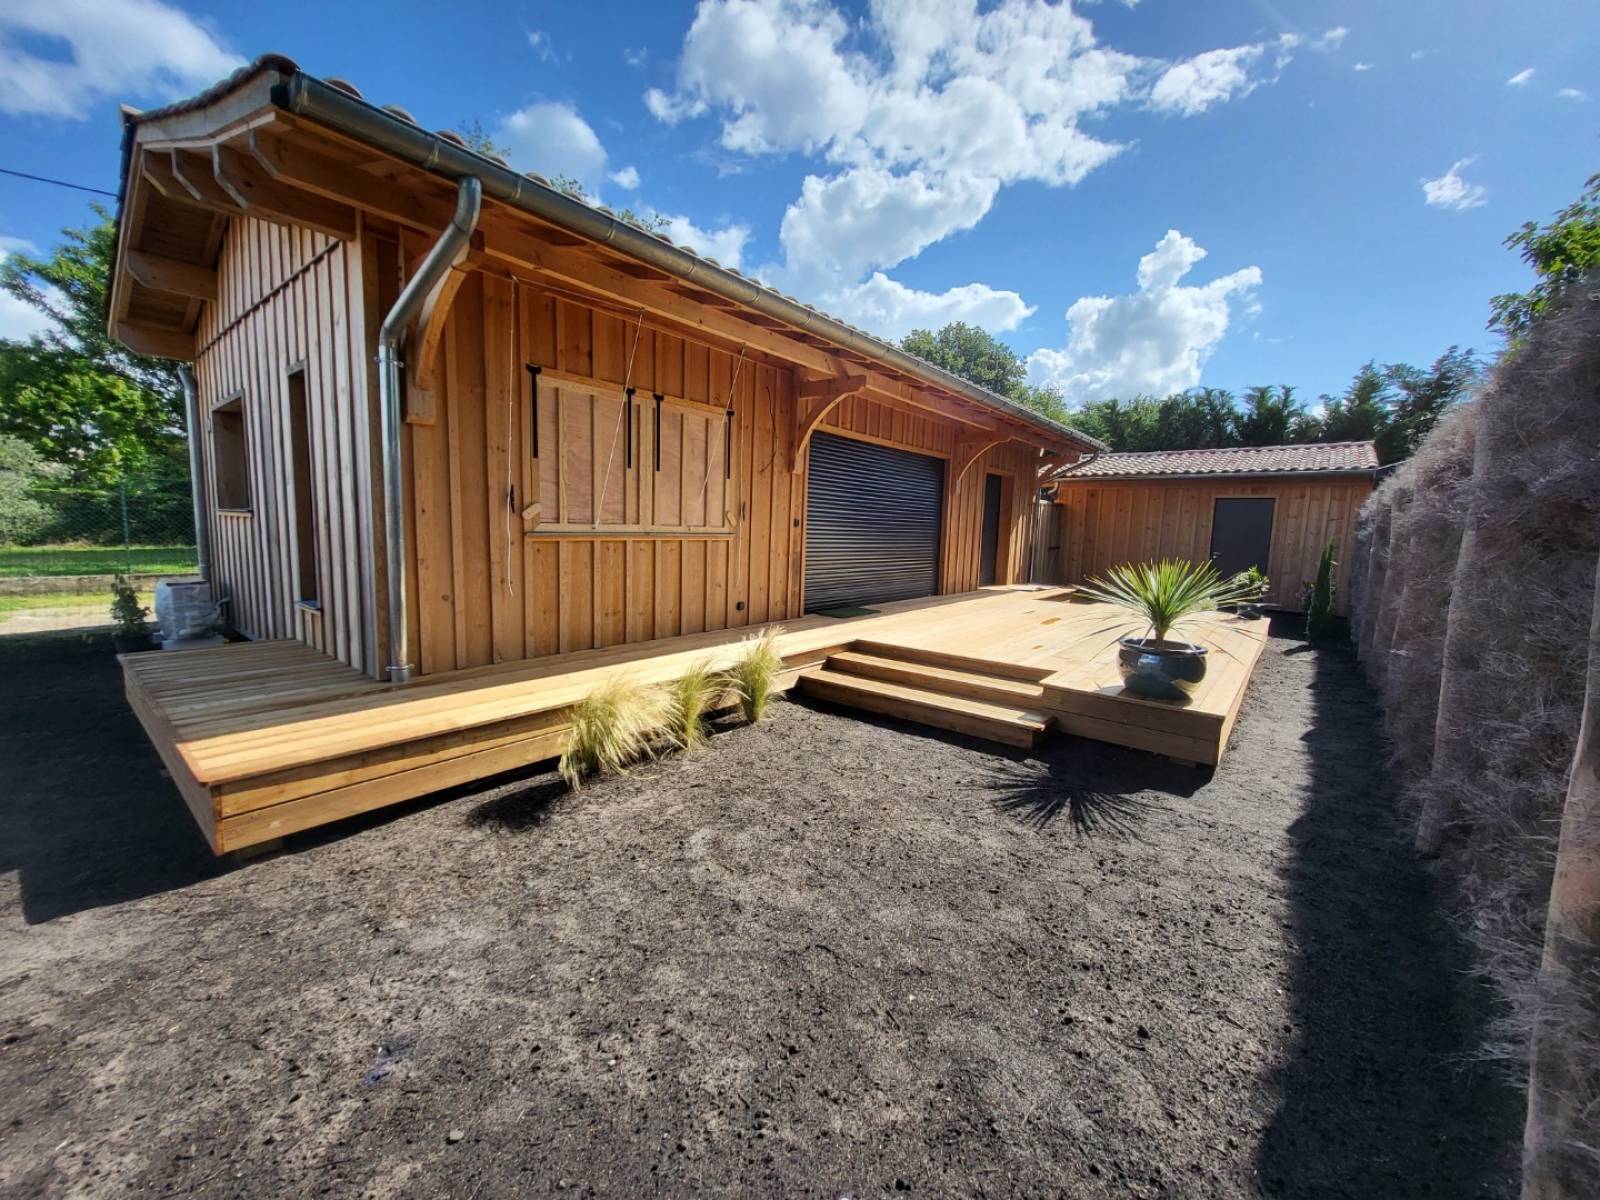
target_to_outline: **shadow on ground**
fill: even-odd
[[[1294,1027],[1293,1054],[1271,1078],[1281,1104],[1257,1151],[1258,1174],[1267,1193],[1297,1196],[1502,1196],[1512,1194],[1514,1133],[1520,1120],[1518,1097],[1485,1065],[1467,1059],[1482,1040],[1489,998],[1468,977],[1467,947],[1445,924],[1442,889],[1412,854],[1397,814],[1397,798],[1385,756],[1375,700],[1347,643],[1314,650],[1313,724],[1299,739],[1308,756],[1311,782],[1301,815],[1289,828],[1292,858],[1283,869],[1290,891],[1290,1006]],[[1508,1131],[1505,1141],[1482,1136],[1491,1127]]]
[[[125,701],[119,668],[108,636],[48,635],[0,638],[0,677],[5,680],[4,712],[0,716],[0,761],[5,764],[0,804],[0,871],[16,872],[24,918],[31,926],[73,913],[179,888],[224,872],[228,866],[214,857]]]

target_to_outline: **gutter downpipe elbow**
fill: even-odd
[[[196,541],[197,574],[209,584],[211,580],[209,532],[206,519],[204,471],[204,463],[199,442],[203,434],[200,418],[197,385],[191,364],[183,363],[178,368],[184,398],[194,526]]]
[[[403,408],[401,343],[433,288],[467,249],[481,212],[482,186],[477,176],[460,177],[456,209],[450,224],[443,230],[381,324],[378,335],[377,361],[382,437],[382,463],[389,656],[386,672],[391,683],[408,683],[414,674],[410,656],[405,568],[406,522],[402,448]]]

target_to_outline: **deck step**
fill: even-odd
[[[801,692],[849,706],[1015,746],[1030,748],[1049,725],[1049,718],[1041,712],[1011,704],[973,699],[839,671],[826,666],[803,671],[798,682]]]
[[[950,652],[869,639],[857,639],[849,646],[851,650],[880,657],[1031,683],[1038,683],[1055,672],[1050,667],[1032,667],[964,655]]]
[[[829,656],[826,666],[831,670],[965,698],[1024,708],[1041,708],[1044,696],[1043,685],[967,670],[943,667],[857,651],[844,651]]]

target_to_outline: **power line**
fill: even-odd
[[[0,174],[7,175],[79,191],[101,195],[113,198],[118,198],[118,194],[107,190],[86,186],[0,167]]]

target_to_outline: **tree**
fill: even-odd
[[[1513,345],[1524,337],[1531,323],[1588,271],[1600,266],[1600,173],[1590,177],[1581,196],[1542,227],[1530,221],[1506,239],[1506,246],[1520,250],[1520,256],[1538,274],[1538,281],[1527,292],[1501,294],[1492,298],[1489,328],[1501,330]]]
[[[1397,394],[1386,423],[1376,436],[1380,461],[1386,463],[1409,457],[1447,409],[1464,398],[1479,381],[1483,370],[1472,350],[1461,351],[1453,345],[1425,371],[1406,364],[1391,364],[1385,368],[1385,378]]]
[[[1393,392],[1388,374],[1369,359],[1358,371],[1352,382],[1341,397],[1322,396],[1323,413],[1320,417],[1309,417],[1304,427],[1305,441],[1334,442],[1375,440],[1388,424],[1390,410],[1393,405]]]
[[[1303,406],[1294,398],[1292,386],[1261,385],[1246,390],[1242,409],[1235,422],[1239,445],[1248,446],[1282,445],[1290,442],[1304,415]]]
[[[135,354],[107,336],[103,317],[116,229],[105,209],[96,206],[97,224],[63,230],[64,240],[47,259],[12,254],[0,267],[0,288],[51,319],[53,327],[24,341],[0,340],[0,431],[20,438],[44,461],[63,465],[82,481],[106,482],[171,461],[182,447],[183,399],[175,363]]]
[[[982,328],[961,322],[953,322],[942,327],[936,334],[926,329],[914,329],[901,340],[900,348],[970,382],[1011,400],[1060,423],[1069,423],[1070,415],[1065,401],[1058,389],[1027,383],[1026,365],[1010,348]]]
[[[0,545],[33,542],[46,532],[55,514],[33,494],[37,487],[63,470],[42,462],[33,448],[19,438],[0,434]]]

